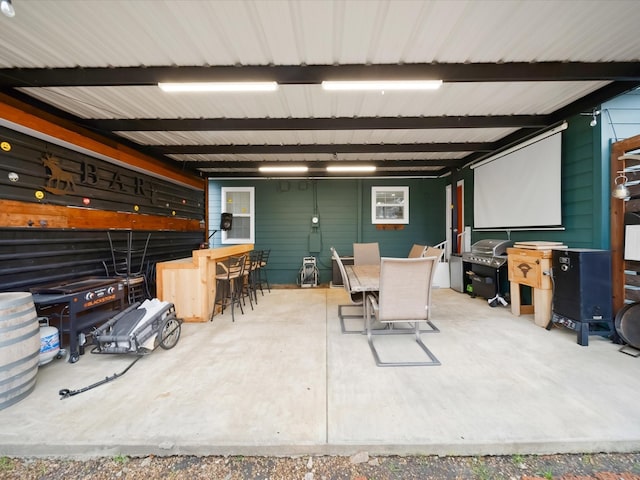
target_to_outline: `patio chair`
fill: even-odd
[[[414,244],[411,249],[409,253],[407,258],[419,258],[423,256],[424,255],[427,248],[425,245]]]
[[[343,281],[343,286],[349,297],[351,303],[338,305],[338,314],[341,326],[341,330],[343,334],[362,334],[365,329],[353,330],[347,330],[344,319],[347,318],[359,318],[364,320],[364,312],[362,309],[364,306],[364,292],[352,292],[348,276],[347,276],[345,268],[340,257],[334,247],[330,248],[333,257],[338,265]],[[359,314],[343,314],[343,308],[359,307]]]
[[[380,265],[380,258],[379,245],[376,241],[375,243],[353,243],[354,265]]]
[[[429,323],[428,316],[432,271],[435,267],[435,258],[427,257],[406,259],[402,258],[385,258],[381,260],[379,297],[369,296],[365,307],[366,326],[368,342],[377,366],[433,366],[442,364],[421,340],[420,321]],[[400,323],[408,323],[413,324],[413,328],[409,329],[405,328],[395,330],[394,334],[414,334],[416,342],[428,357],[429,361],[405,361],[385,362],[381,360],[374,344],[374,337],[391,330],[373,331],[373,320],[383,324],[394,325]]]
[[[443,262],[443,259],[445,251],[444,249],[433,247],[427,247],[424,254],[425,257],[435,257],[436,259],[434,266],[431,273],[431,279],[430,283],[432,288],[439,288],[433,286],[437,268],[439,263]],[[431,290],[430,288],[429,303],[429,307],[431,307]],[[429,319],[430,317],[431,308],[429,308]]]

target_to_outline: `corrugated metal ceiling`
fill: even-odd
[[[119,139],[159,159],[211,175],[257,174],[256,165],[269,162],[375,162],[381,175],[441,175],[557,123],[640,84],[640,37],[637,33],[640,5],[636,0],[508,1],[303,0],[299,1],[83,0],[30,1],[14,0],[15,18],[0,17],[0,38],[4,47],[0,60],[0,86],[2,92],[66,116],[82,126]],[[437,92],[333,93],[321,90],[317,77],[341,75],[346,65],[352,66],[349,75],[374,76],[417,74],[402,68],[413,65],[424,74],[444,73],[445,84]],[[193,74],[221,78],[276,77],[282,84],[278,92],[257,94],[165,94],[154,84],[170,75],[184,79]],[[218,121],[214,129],[205,121],[226,119],[248,120],[231,131]],[[369,119],[389,120],[386,125],[370,128]],[[307,124],[308,119],[327,120],[321,124]],[[371,145],[384,145],[380,152],[371,151]],[[393,122],[405,118],[412,126]],[[380,74],[378,65],[391,66]],[[526,116],[519,125],[516,116]]]

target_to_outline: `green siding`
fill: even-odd
[[[445,239],[445,179],[383,179],[377,180],[351,179],[283,180],[272,179],[258,180],[219,180],[211,179],[209,185],[209,222],[212,227],[218,227],[220,214],[220,190],[222,186],[255,187],[256,229],[255,245],[257,249],[270,249],[269,278],[273,284],[296,284],[304,256],[315,256],[320,270],[320,282],[327,284],[331,278],[331,258],[330,247],[334,246],[340,255],[347,256],[352,254],[352,243],[357,242],[379,242],[382,256],[406,256],[413,243],[436,244]],[[401,230],[379,230],[371,222],[371,186],[409,186],[410,211],[410,223]],[[319,254],[309,252],[309,236],[312,230],[310,221],[316,204],[320,220],[321,250]],[[221,244],[217,233],[214,237],[214,246]]]
[[[609,240],[608,157],[603,159],[599,151],[600,139],[600,130],[589,126],[590,117],[576,116],[568,121],[569,127],[563,132],[562,149],[562,221],[565,229],[560,231],[511,231],[510,238],[514,241],[560,241],[572,248],[608,248]],[[467,167],[463,172],[465,183],[465,204],[467,223],[473,225],[473,172]],[[508,238],[507,231],[489,232],[474,232],[472,234],[472,243],[485,238]]]
[[[438,179],[379,179],[255,180],[209,180],[209,220],[211,226],[218,227],[220,211],[220,186],[254,186],[256,206],[256,249],[271,249],[269,272],[270,280],[275,284],[295,284],[304,256],[316,256],[320,272],[320,283],[329,283],[331,276],[330,246],[334,246],[342,256],[351,255],[353,242],[379,242],[382,256],[406,256],[413,243],[434,245],[446,239],[445,208],[445,186],[453,182],[455,195],[455,182],[464,180],[464,208],[466,225],[473,225],[473,170],[465,168],[449,177]],[[563,132],[562,153],[562,216],[565,229],[560,231],[511,231],[510,238],[515,241],[539,240],[560,241],[572,248],[609,248],[609,157],[601,153],[601,129],[589,127],[590,117],[576,116],[569,120],[569,128]],[[401,230],[379,230],[371,222],[371,186],[402,186],[410,187],[410,223]],[[320,218],[321,252],[317,254],[309,252],[310,219],[316,202]],[[472,232],[471,243],[486,238],[508,238],[508,232]],[[219,236],[215,235],[213,245],[219,245]]]

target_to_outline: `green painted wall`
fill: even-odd
[[[300,179],[282,180],[276,179],[218,180],[212,179],[209,183],[209,225],[216,228],[220,218],[220,190],[222,186],[255,187],[256,231],[255,245],[257,249],[270,249],[269,278],[273,284],[296,284],[304,256],[315,256],[320,272],[320,283],[328,283],[331,279],[331,258],[330,247],[334,246],[341,256],[351,256],[353,242],[379,242],[382,256],[406,256],[413,243],[433,245],[445,240],[445,191],[446,179],[322,179],[312,180]],[[409,186],[409,223],[401,230],[379,230],[371,222],[371,186]],[[311,220],[314,210],[320,215],[321,252],[309,252],[309,236],[312,231]],[[220,246],[220,237],[217,233],[213,238],[213,246]]]
[[[560,241],[572,248],[609,248],[610,241],[609,226],[609,160],[607,155],[604,159],[600,150],[600,129],[589,127],[590,116],[577,116],[570,119],[568,128],[563,132],[562,147],[562,219],[565,229],[560,231],[511,231],[510,238],[514,241]],[[467,167],[462,173],[465,183],[465,201],[466,223],[473,226],[473,171]],[[509,238],[506,231],[490,232],[472,232],[472,243],[482,239],[491,238],[504,239]]]
[[[219,225],[220,205],[220,186],[254,186],[256,206],[256,249],[272,249],[269,272],[273,284],[296,284],[303,257],[311,255],[316,257],[320,271],[320,283],[328,283],[331,278],[331,264],[330,247],[334,246],[342,257],[351,255],[353,242],[379,242],[382,256],[406,256],[413,243],[434,245],[446,239],[445,185],[464,180],[464,201],[465,225],[473,226],[473,170],[466,168],[449,177],[438,179],[347,179],[289,180],[268,179],[262,180],[209,180],[209,225]],[[590,116],[577,116],[570,119],[568,128],[563,132],[562,149],[562,216],[565,229],[560,231],[512,231],[509,236],[513,241],[542,240],[563,242],[571,248],[610,248],[609,222],[609,157],[601,152],[602,129],[589,127]],[[410,223],[401,230],[379,230],[371,222],[371,186],[410,186]],[[320,218],[321,250],[319,254],[309,252],[310,221],[316,203]],[[507,232],[476,232],[472,230],[471,243],[486,238],[508,238]],[[214,246],[219,245],[219,236],[215,235]]]

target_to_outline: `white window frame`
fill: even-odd
[[[372,186],[371,195],[371,204],[372,224],[409,224],[409,186]],[[401,192],[403,196],[402,211],[402,216],[398,218],[387,218],[377,217],[376,207],[381,206],[385,204],[378,205],[376,201],[378,193],[391,193],[394,192]],[[388,206],[399,206],[396,204],[386,204]]]
[[[247,238],[229,238],[227,232],[222,230],[221,241],[222,244],[234,244],[255,243],[255,187],[221,187],[221,213],[232,213],[234,218],[233,218],[231,231],[233,231],[233,227],[236,217],[250,217],[250,236]],[[250,196],[249,202],[251,211],[247,213],[233,211],[233,209],[229,209],[227,205],[227,195],[230,193],[242,193],[244,192],[248,192]]]

